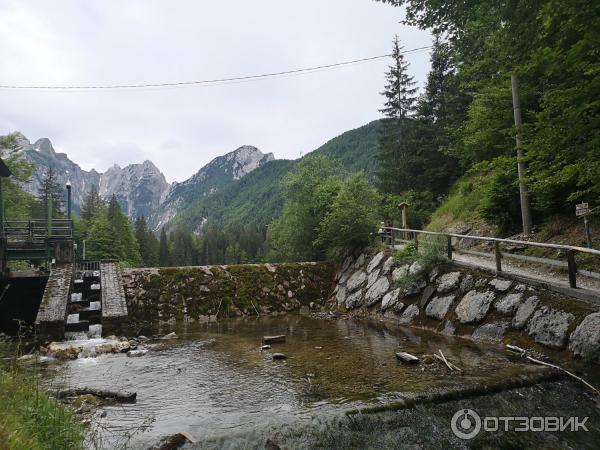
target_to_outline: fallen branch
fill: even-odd
[[[444,363],[451,371],[455,370],[462,373],[462,369],[450,362],[446,359],[441,349],[437,350],[439,351],[440,355],[434,354],[433,356]]]
[[[257,309],[251,299],[250,301],[258,317],[260,317],[260,315]]]
[[[585,380],[569,371],[559,366],[541,361],[531,357],[532,356],[526,356],[526,359],[534,363],[546,366],[557,369],[565,373],[575,379],[581,382],[589,388],[599,396],[600,396],[600,391],[592,385]]]
[[[58,398],[75,397],[75,396],[90,395],[104,399],[113,400],[128,403],[133,403],[136,401],[137,393],[125,391],[114,391],[91,388],[87,388],[76,388],[56,391],[52,393]]]

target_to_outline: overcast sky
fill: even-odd
[[[431,39],[428,33],[399,25],[403,10],[369,0],[262,0],[184,1],[0,0],[0,84],[35,85],[79,85],[153,83],[241,76],[313,66],[389,53],[393,36],[398,33],[406,49],[430,45]],[[150,159],[164,172],[169,182],[184,180],[213,158],[248,143],[281,158],[297,158],[343,132],[380,117],[384,71],[389,61],[381,60],[306,75],[218,86],[131,90],[61,92],[0,90],[0,134],[21,130],[32,142],[41,137],[49,137],[57,151],[65,152],[85,169],[105,170],[114,163],[124,165]],[[416,80],[422,85],[429,66],[429,51],[407,56]]]

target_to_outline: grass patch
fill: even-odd
[[[419,270],[415,270],[411,273],[407,270],[397,282],[397,286],[403,289],[408,287],[411,284],[420,281],[424,275],[440,264],[447,262],[447,242],[445,236],[420,235],[418,246],[414,243],[410,243],[400,250],[394,253],[394,257],[401,266],[411,265],[417,262]]]
[[[0,448],[8,450],[33,450],[76,449],[83,448],[84,428],[80,420],[65,406],[49,396],[39,385],[39,375],[35,367],[25,368],[17,367],[13,360],[0,366]]]

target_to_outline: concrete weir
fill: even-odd
[[[64,337],[67,312],[67,306],[72,285],[73,271],[72,264],[64,264],[64,265],[54,268],[49,275],[35,323],[36,332],[42,340],[59,340]]]
[[[128,316],[128,312],[120,267],[117,262],[101,262],[100,267],[101,281],[102,315],[102,326],[104,334],[120,331]]]

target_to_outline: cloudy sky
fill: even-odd
[[[369,0],[261,0],[185,1],[147,0],[131,1],[107,0],[0,0],[0,85],[96,85],[150,83],[211,79],[258,74],[320,65],[390,53],[392,36],[398,33],[406,49],[430,45],[431,39],[428,33],[399,25],[403,10]],[[113,164],[124,165],[150,159],[164,172],[169,182],[184,180],[213,158],[248,143],[281,158],[297,158],[339,134],[380,117],[382,76],[389,61],[380,60],[332,70],[251,82],[213,86],[159,89],[84,91],[32,91],[0,89],[0,135],[19,130],[32,140],[48,136],[58,151],[65,152],[85,169],[105,170]],[[428,51],[407,56],[416,79],[422,86],[429,64]]]

